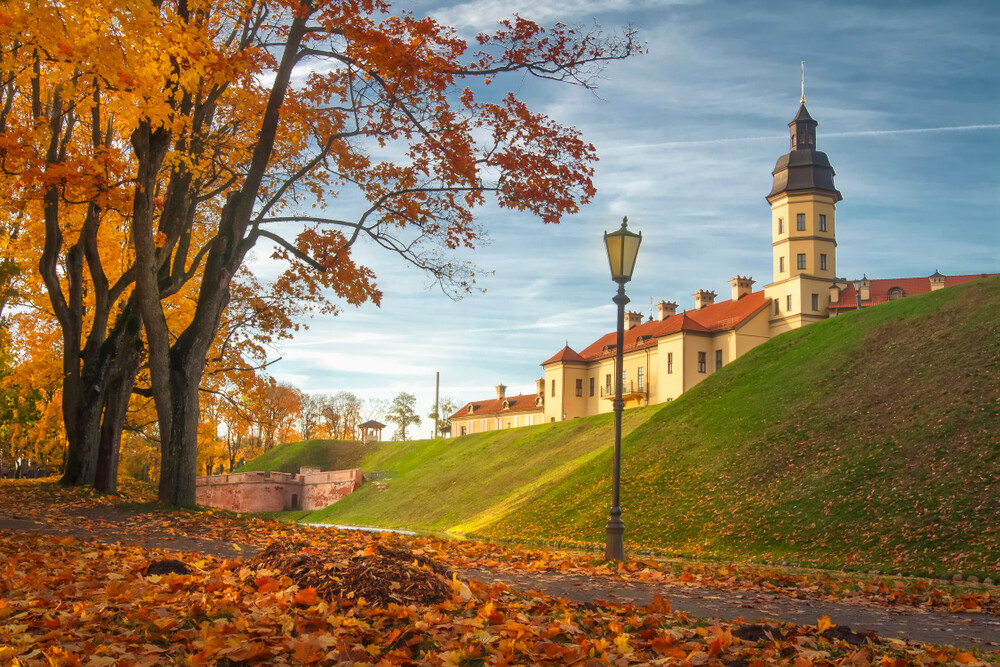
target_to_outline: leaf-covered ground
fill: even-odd
[[[0,664],[72,664],[97,665],[188,664],[562,664],[821,665],[986,664],[1000,660],[998,655],[872,638],[835,626],[823,617],[808,625],[700,622],[672,609],[662,598],[645,607],[577,603],[443,576],[444,567],[574,573],[636,581],[696,581],[724,588],[772,587],[797,595],[846,596],[882,604],[915,603],[961,611],[975,609],[998,612],[989,589],[963,593],[939,591],[921,581],[904,588],[821,575],[632,560],[616,568],[587,556],[418,537],[323,530],[212,512],[126,511],[106,498],[44,482],[0,482],[0,515],[71,533],[51,536],[0,530]],[[243,552],[278,545],[250,560],[132,546],[127,538],[108,545],[90,538],[107,537],[113,527],[127,535],[158,534],[203,538]],[[151,574],[150,565],[168,558],[183,561],[186,573]],[[418,579],[426,591],[437,590],[440,598],[415,589]]]

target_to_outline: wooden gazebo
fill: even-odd
[[[360,440],[362,444],[366,444],[370,442],[377,442],[381,441],[381,432],[387,426],[375,420],[370,420],[357,426],[360,434]]]

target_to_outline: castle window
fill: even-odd
[[[820,270],[827,270],[827,255],[825,254],[820,254]]]
[[[901,298],[904,296],[904,292],[901,288],[897,287],[893,287],[888,291],[887,295],[889,300],[896,300]]]
[[[673,353],[668,351],[667,356],[667,368],[666,372],[669,374],[673,374]]]
[[[799,253],[797,256],[797,268],[801,270],[806,269],[806,255],[803,253]]]
[[[703,373],[707,373],[707,356],[706,352],[698,352],[698,372]]]
[[[805,213],[798,213],[796,220],[796,227],[798,231],[805,231],[806,227],[805,218]]]
[[[783,218],[779,218],[778,221],[778,234],[783,234],[784,232],[784,227]]]
[[[715,370],[717,371],[721,369],[723,365],[723,353],[721,349],[715,351]]]
[[[819,231],[823,232],[827,232],[827,219],[825,214],[819,214]]]
[[[814,292],[811,296],[811,306],[813,311],[819,311],[819,295]]]
[[[645,380],[644,367],[638,367],[638,377],[637,384],[638,384],[637,391],[641,392],[645,391]]]
[[[595,378],[590,376],[589,381],[589,396],[592,397],[595,395]]]
[[[786,311],[791,312],[792,310],[792,295],[788,294],[790,295],[786,295]]]
[[[551,380],[551,385],[550,392],[552,397],[555,397],[556,393],[556,382],[553,378],[553,380]]]
[[[583,397],[583,379],[576,379],[575,383],[576,391],[576,397]]]
[[[776,316],[780,314],[780,309],[779,302],[776,298],[773,302],[773,314]]]
[[[782,257],[779,257],[779,273],[784,273],[785,271],[785,259],[782,255]]]
[[[610,373],[606,374],[605,389],[606,394],[610,395],[612,391],[612,377]]]

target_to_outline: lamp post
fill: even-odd
[[[606,560],[624,561],[624,545],[623,538],[625,527],[621,518],[620,495],[621,455],[621,436],[622,414],[624,403],[622,398],[623,384],[624,309],[629,300],[625,293],[625,284],[631,279],[642,235],[627,231],[627,216],[622,221],[621,228],[611,233],[605,232],[604,239],[608,255],[612,278],[618,285],[618,291],[613,300],[617,307],[617,322],[614,413],[615,417],[613,476],[613,500],[606,528],[607,535],[605,555]]]
[[[861,279],[852,280],[856,293],[857,310],[861,311],[862,305],[862,299],[860,291],[862,285],[864,280],[866,280],[866,276],[865,278]]]

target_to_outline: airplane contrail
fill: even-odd
[[[979,124],[975,125],[951,126],[924,128],[854,131],[844,132],[821,132],[821,138],[840,137],[878,136],[887,135],[969,131],[980,130],[1000,129],[1000,124]],[[656,148],[674,146],[679,146],[734,143],[756,141],[770,141],[787,138],[787,134],[773,134],[764,136],[746,137],[740,137],[663,142],[631,146],[626,148],[630,150],[645,148]],[[626,147],[615,147],[620,149]]]

